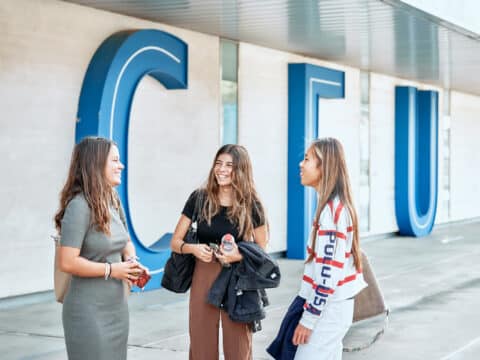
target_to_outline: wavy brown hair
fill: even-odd
[[[331,138],[323,138],[314,141],[310,146],[314,153],[319,167],[321,168],[321,177],[318,185],[316,189],[318,194],[318,202],[314,221],[318,224],[322,211],[329,201],[338,196],[342,204],[348,211],[352,220],[353,232],[352,254],[357,271],[361,271],[361,255],[359,241],[358,218],[354,205],[348,171],[347,169],[343,147],[337,139]],[[316,235],[316,231],[312,231],[312,249],[315,249]],[[314,254],[312,252],[307,259],[307,263],[313,260]]]
[[[59,209],[54,218],[56,229],[61,234],[61,222],[68,204],[77,194],[83,194],[91,211],[91,224],[95,225],[98,230],[110,236],[110,212],[109,208],[112,204],[118,208],[119,204],[118,196],[113,188],[107,181],[105,175],[105,169],[107,160],[111,147],[115,145],[113,141],[100,137],[86,137],[74,147],[70,164],[67,180],[60,194],[60,202]]]
[[[257,193],[254,182],[251,162],[247,151],[243,146],[231,144],[228,144],[221,147],[217,152],[214,159],[205,188],[205,198],[201,217],[211,224],[211,219],[219,212],[221,207],[218,195],[220,189],[215,176],[215,165],[219,156],[223,154],[228,154],[232,156],[233,162],[232,180],[233,200],[232,205],[228,210],[227,215],[230,221],[238,226],[239,236],[247,240],[253,239],[254,231],[254,227],[252,215],[255,212],[259,217],[261,223],[267,225],[264,208]]]

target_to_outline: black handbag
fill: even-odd
[[[180,254],[172,252],[164,268],[164,273],[161,284],[164,288],[176,293],[184,293],[188,291],[191,285],[195,264],[195,257],[191,254]],[[199,214],[202,208],[204,193],[199,191],[196,200],[194,210],[192,217],[192,222],[188,231],[184,239],[185,243],[194,244],[198,244],[197,230]]]

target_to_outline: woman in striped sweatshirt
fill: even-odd
[[[323,138],[313,142],[308,149],[303,160],[300,164],[301,185],[314,187],[318,196],[318,203],[310,237],[307,246],[307,257],[299,293],[289,309],[280,330],[283,346],[288,343],[292,349],[291,358],[298,360],[312,359],[319,360],[339,360],[342,356],[342,340],[352,323],[353,314],[354,296],[367,285],[363,279],[361,265],[357,215],[353,203],[349,178],[342,145],[338,140],[331,138]],[[278,336],[268,351],[273,354],[275,346],[279,344]],[[286,352],[280,357],[273,357],[285,359]]]

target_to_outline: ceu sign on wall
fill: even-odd
[[[395,206],[397,222],[400,234],[412,236],[423,236],[430,233],[434,225],[437,203],[438,169],[438,93],[434,91],[420,91],[413,87],[400,87],[396,87],[395,98]]]
[[[97,50],[92,59],[87,70],[82,87],[79,103],[78,118],[76,129],[76,140],[77,144],[84,136],[101,136],[114,140],[118,145],[121,159],[128,164],[128,135],[130,111],[133,97],[138,84],[145,75],[150,75],[156,79],[168,89],[187,89],[188,49],[187,44],[176,37],[164,32],[156,30],[121,31],[106,39]],[[135,228],[131,220],[128,195],[128,165],[122,176],[122,184],[117,188],[124,206],[131,237],[142,263],[149,267],[153,276],[146,289],[160,288],[160,279],[163,274],[163,267],[170,253],[168,249],[158,251],[144,246],[136,235]]]

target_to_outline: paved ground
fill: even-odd
[[[441,227],[425,238],[392,238],[367,241],[363,245],[375,270],[391,312],[386,332],[376,343],[364,350],[344,353],[344,360],[370,359],[375,360],[437,360],[480,359],[480,247],[479,242],[480,222]],[[53,360],[66,359],[61,322],[61,306],[53,301],[53,295],[47,294],[0,301],[0,359],[34,359]],[[186,295],[177,295],[160,290],[141,294],[135,294],[130,297],[131,327],[129,342],[129,359],[161,359],[172,360],[188,358],[187,314],[188,304]],[[283,278],[280,288],[269,291],[271,303],[262,331],[254,335],[254,360],[271,359],[264,350],[273,338],[287,306],[297,291],[302,267],[302,261],[280,260]],[[345,342],[346,348],[355,348],[368,343],[378,327],[378,323],[370,322],[354,326]]]

